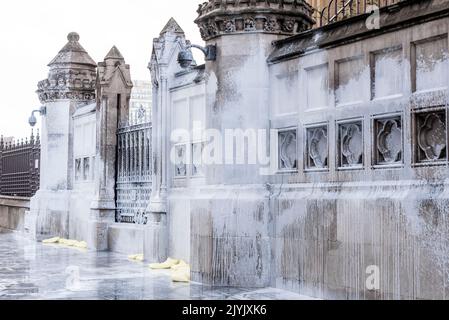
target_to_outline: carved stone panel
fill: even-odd
[[[297,135],[296,130],[289,130],[287,131],[283,131],[279,133],[278,140],[278,152],[279,166],[279,170],[284,171],[289,171],[298,169],[297,162]]]
[[[307,109],[312,109],[325,108],[329,106],[329,76],[328,65],[326,64],[324,65],[317,66],[304,70],[306,71],[307,83],[306,82],[307,90]]]
[[[386,165],[399,164],[403,162],[403,143],[402,120],[400,116],[390,118],[378,119],[374,119],[375,137],[374,144],[375,148],[374,152],[375,158],[375,165]]]
[[[441,111],[427,112],[419,113],[415,114],[415,134],[414,139],[416,151],[416,163],[428,163],[442,161],[447,161],[447,129],[446,112],[442,109]]]
[[[89,157],[85,157],[83,160],[83,180],[89,180],[90,176],[90,159]]]
[[[335,97],[337,106],[359,103],[363,102],[367,92],[369,91],[369,69],[365,64],[363,57],[355,57],[338,61],[335,63]]]
[[[82,159],[76,159],[75,162],[75,181],[79,181],[81,178],[82,168],[81,163]]]
[[[307,146],[306,150],[307,154],[307,161],[306,163],[307,169],[323,169],[328,168],[329,151],[328,144],[328,130],[327,126],[319,126],[321,127],[307,128]]]
[[[187,166],[186,145],[175,146],[175,176],[178,177],[186,177],[187,173]]]
[[[402,94],[404,85],[403,78],[404,74],[403,69],[402,52],[401,48],[392,48],[372,54],[372,94],[372,98],[379,98]]]
[[[204,170],[203,165],[202,156],[204,145],[203,143],[196,143],[192,144],[192,176],[203,176],[204,174]]]
[[[339,167],[344,168],[356,168],[363,167],[364,159],[364,151],[363,130],[363,126],[362,121],[357,121],[350,123],[343,123],[339,124],[339,139],[338,143],[339,147]]]
[[[415,61],[411,61],[415,64],[414,69],[416,81],[413,85],[414,85],[416,91],[434,90],[435,89],[447,88],[448,84],[447,73],[449,70],[449,56],[447,35],[440,38],[424,41],[414,44],[412,53],[415,57]]]

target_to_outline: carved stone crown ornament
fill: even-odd
[[[315,22],[312,17],[314,9],[305,0],[208,0],[210,1],[199,5],[198,13],[199,15],[195,22],[199,27],[202,38],[206,41],[222,35],[255,32],[259,32],[291,36],[307,30],[311,28]]]
[[[38,83],[38,88],[37,93],[42,104],[58,100],[75,100],[83,102],[90,102],[95,100],[96,76],[96,64],[83,47],[78,43],[80,36],[76,33],[72,32],[67,36],[68,42],[61,50],[58,54],[49,64],[50,69],[48,78]]]

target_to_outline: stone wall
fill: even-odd
[[[217,61],[207,61],[205,69],[206,127],[223,132],[227,129],[269,129],[277,131],[275,139],[271,141],[271,166],[268,175],[259,175],[260,166],[208,165],[202,180],[191,179],[185,156],[194,146],[177,147],[182,161],[169,164],[167,217],[179,222],[190,215],[190,224],[169,227],[169,242],[174,243],[180,231],[185,239],[190,233],[190,258],[193,280],[219,286],[274,286],[321,298],[354,299],[448,299],[449,266],[448,189],[449,171],[447,113],[449,90],[448,70],[449,8],[447,1],[435,0],[427,1],[413,0],[381,11],[382,29],[366,30],[366,15],[300,34],[271,44],[274,36],[259,33],[216,35],[207,44],[217,44]],[[186,91],[171,102],[187,99],[192,90],[202,90],[204,84],[191,82],[182,84]],[[192,115],[186,104],[174,104],[183,111],[171,109],[171,118],[189,119]],[[372,269],[379,270],[380,287],[373,290],[366,284]],[[169,64],[178,64],[174,58]],[[169,253],[177,252],[171,246]]]
[[[0,228],[22,232],[25,231],[25,216],[29,210],[30,206],[30,199],[28,198],[14,197],[0,196]]]
[[[311,32],[295,39],[278,43],[270,61],[272,88],[270,117],[273,129],[289,133],[294,138],[278,146],[277,160],[299,159],[293,168],[277,168],[278,172],[269,179],[273,189],[274,234],[271,247],[275,251],[272,281],[276,286],[323,298],[352,299],[448,299],[448,237],[448,142],[447,113],[449,81],[447,77],[449,63],[448,48],[449,21],[447,4],[439,1],[416,1],[384,18],[386,27],[369,35],[357,34],[365,20],[354,19],[335,27]],[[366,284],[371,266],[378,267],[380,274],[380,290],[368,290]],[[421,14],[428,19],[431,11],[439,8],[441,16],[433,22],[417,16]],[[296,58],[286,55],[291,48],[296,48]],[[278,61],[274,58],[283,50],[286,57]],[[390,32],[388,24],[395,22],[395,29]],[[412,7],[415,14],[407,13]]]

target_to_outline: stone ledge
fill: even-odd
[[[30,198],[24,197],[16,197],[6,196],[0,195],[0,206],[16,207],[29,209],[30,207]]]
[[[373,37],[386,33],[404,29],[414,25],[442,18],[449,16],[449,2],[441,0],[407,0],[391,6],[380,8],[380,14],[381,28],[370,30],[366,27],[366,20],[371,14],[363,14],[346,19],[318,28],[310,30],[288,38],[274,42],[274,49],[267,61],[270,63],[277,63],[285,60],[297,58],[309,51],[334,47],[339,46],[358,41],[364,38]]]

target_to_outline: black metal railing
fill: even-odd
[[[406,0],[330,0],[327,6],[319,12],[318,27],[326,25],[349,18],[354,16],[371,12],[375,7],[380,8],[392,5]]]
[[[40,144],[39,133],[35,137],[32,131],[30,138],[20,140],[11,142],[6,142],[2,136],[0,139],[0,195],[10,196],[31,197],[36,193],[39,188],[40,170]]]

